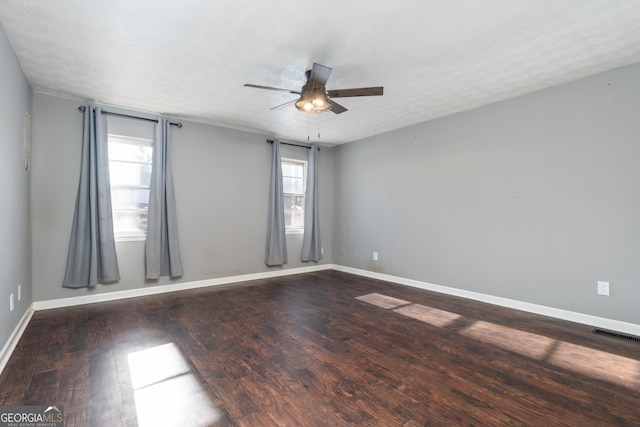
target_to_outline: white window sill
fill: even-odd
[[[285,232],[285,234],[302,234],[304,233],[304,229],[286,229]]]
[[[117,243],[121,242],[140,241],[145,241],[146,239],[146,235],[138,235],[134,236],[123,236],[115,237],[115,242]]]

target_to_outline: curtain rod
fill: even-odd
[[[279,143],[286,145],[295,146],[309,149],[312,147],[309,145],[299,144],[287,142],[282,142],[282,141]],[[266,142],[270,144],[273,144],[274,140],[270,139],[267,139]],[[320,149],[318,146],[318,151],[320,151]]]
[[[112,112],[104,110],[101,110],[102,114],[104,114],[116,116],[136,119],[155,122],[157,123],[159,121],[156,119],[154,119],[136,116],[119,113]],[[177,123],[170,122],[170,125],[177,126],[178,128],[182,128],[182,126],[183,126],[181,122],[175,122]],[[87,109],[84,105],[79,107],[78,108],[79,111],[83,112]]]

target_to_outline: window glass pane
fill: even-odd
[[[285,218],[285,229],[290,230],[296,229],[301,231],[304,227],[304,199],[306,162],[282,159],[283,181],[284,204]]]
[[[293,223],[293,213],[289,211],[285,211],[284,215],[285,221],[285,228],[291,228]]]
[[[149,188],[118,187],[114,187],[111,191],[112,203],[112,209],[126,209],[147,207],[149,198]]]
[[[304,228],[304,213],[297,211],[285,211],[285,228]]]
[[[141,207],[143,207],[141,206],[148,207],[150,190],[149,188],[135,188],[137,189],[133,189],[133,196],[134,196],[133,200],[135,204]]]
[[[133,207],[133,196],[131,188],[111,188],[112,209],[120,209]]]
[[[141,144],[117,142],[110,142],[108,150],[109,152],[109,158],[112,160],[117,160],[133,162],[151,163],[152,149],[151,144]]]
[[[113,214],[114,230],[117,230],[119,235],[143,235],[146,233],[147,209],[119,210],[113,209]]]
[[[290,163],[284,162],[282,162],[282,172],[283,176],[291,176],[293,175],[294,165]]]
[[[150,181],[152,166],[152,141],[113,135],[109,135],[109,169],[111,184],[112,209],[114,224],[114,233],[116,237],[137,237],[146,235]]]
[[[302,212],[294,212],[292,216],[292,228],[303,228],[304,224],[304,213]]]
[[[296,195],[284,195],[284,205],[285,211],[289,210],[289,211],[293,210],[302,211],[304,208],[304,196]]]
[[[111,161],[109,168],[111,185],[114,186],[122,185],[139,186],[149,186],[150,182],[151,169],[151,165],[140,164],[136,163],[130,163],[115,161]]]
[[[295,178],[283,177],[283,193],[289,193],[304,194],[304,184],[302,178]]]
[[[282,165],[283,176],[295,177],[302,178],[304,174],[304,163],[295,163],[283,162]]]

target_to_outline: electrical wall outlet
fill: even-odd
[[[608,282],[602,281],[598,281],[597,284],[597,291],[598,295],[607,296],[611,295],[610,294],[610,283]]]
[[[15,308],[14,303],[14,293],[11,293],[10,296],[10,311],[11,313],[14,309]]]
[[[377,261],[378,259],[378,252],[373,252],[373,260]]]

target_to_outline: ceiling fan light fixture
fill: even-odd
[[[321,113],[331,110],[331,105],[326,94],[320,90],[303,90],[299,99],[295,105],[298,110],[308,113]]]

